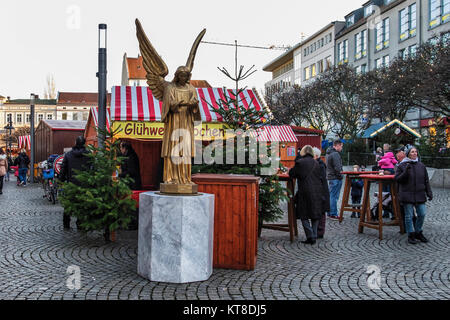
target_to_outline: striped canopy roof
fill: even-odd
[[[256,130],[257,137],[257,141],[278,142],[299,142],[295,134],[290,126],[265,126]]]
[[[31,136],[29,135],[25,135],[27,136],[19,136],[18,139],[18,148],[20,149],[24,148],[28,150],[32,149],[31,148]]]
[[[96,128],[98,127],[98,107],[92,107],[90,112]],[[110,110],[108,107],[106,110],[106,126],[108,131],[110,128],[111,121],[110,116]]]
[[[161,116],[162,102],[158,100],[152,95],[152,91],[147,87],[131,86],[115,86],[112,88],[111,107],[111,120],[116,121],[144,121],[161,122]],[[196,88],[201,116],[203,122],[223,122],[223,118],[214,110],[220,107],[220,100],[226,101],[228,99],[235,97],[235,90],[231,90],[220,88]],[[239,94],[238,104],[246,108],[254,108],[259,111],[263,109],[263,106],[255,94],[252,90],[245,90]]]

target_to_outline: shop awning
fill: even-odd
[[[28,150],[32,149],[31,148],[31,136],[29,135],[25,135],[27,136],[19,136],[18,139],[18,148],[20,149],[24,148]]]
[[[257,141],[278,142],[299,142],[295,134],[290,126],[266,126],[260,128],[256,130],[257,137]]]
[[[91,115],[94,122],[95,128],[99,127],[98,126],[98,107],[92,107],[90,113],[91,111]],[[111,121],[110,118],[110,110],[108,107],[106,110],[106,124],[107,130],[109,130]]]
[[[111,111],[111,120],[116,121],[140,121],[161,122],[161,114],[162,102],[158,101],[152,94],[151,90],[147,87],[131,86],[112,86]],[[225,100],[235,97],[235,90],[231,90],[220,88],[196,88],[197,92],[201,117],[203,122],[223,122],[223,118],[214,110],[220,107],[220,100]],[[264,108],[254,91],[248,89],[240,93],[238,103],[245,108],[254,108],[259,111]]]

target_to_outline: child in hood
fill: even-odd
[[[388,152],[383,156],[382,156],[380,160],[378,162],[379,167],[385,171],[387,171],[391,174],[394,174],[394,170],[395,166],[398,162],[395,158],[393,152]]]

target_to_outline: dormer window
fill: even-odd
[[[373,6],[374,5],[370,5],[364,8],[364,17],[367,17],[373,14],[374,13]]]
[[[347,18],[347,27],[349,27],[353,25],[354,24],[355,16],[353,15]]]

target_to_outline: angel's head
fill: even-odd
[[[189,82],[191,78],[191,73],[189,68],[185,66],[179,66],[175,73],[174,82],[183,85]]]

